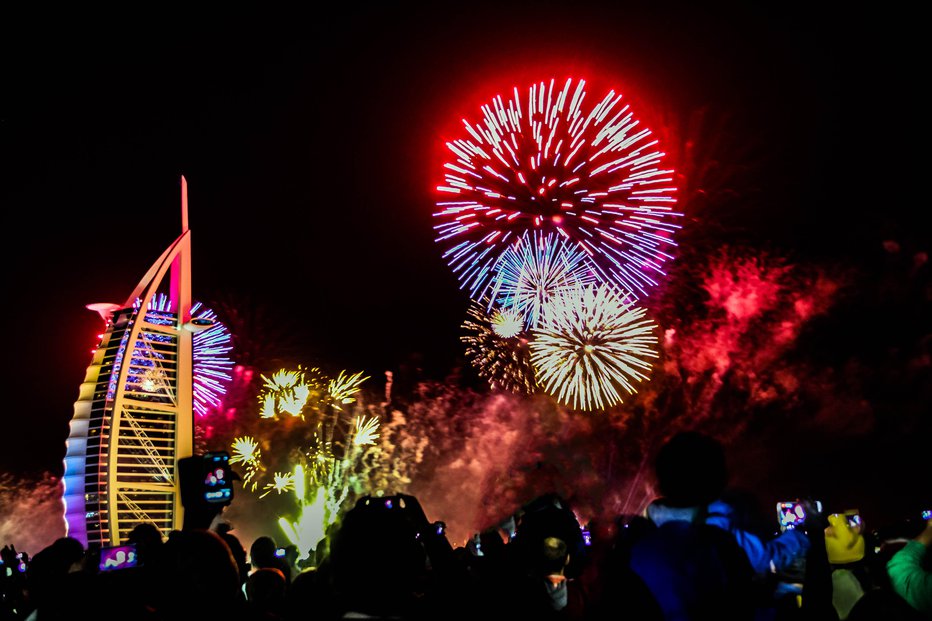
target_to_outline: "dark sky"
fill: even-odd
[[[747,243],[776,244],[810,256],[856,257],[888,235],[917,232],[909,213],[926,199],[915,148],[927,144],[927,114],[920,101],[919,22],[890,4],[870,15],[853,5],[812,9],[805,3],[720,3],[647,9],[648,3],[539,2],[462,4],[380,3],[380,8],[328,9],[328,14],[275,14],[228,7],[206,17],[152,7],[151,14],[22,14],[2,18],[0,121],[6,280],[3,434],[0,471],[60,470],[72,407],[101,324],[85,303],[123,300],[179,230],[179,174],[189,181],[195,300],[232,299],[245,308],[278,318],[278,341],[328,365],[377,374],[418,352],[427,367],[441,374],[462,353],[458,337],[467,302],[434,242],[431,216],[445,138],[493,94],[536,80],[577,76],[614,86],[650,115],[664,109],[681,115],[705,107],[725,115],[769,164],[756,181],[765,209],[735,214],[728,225]]]

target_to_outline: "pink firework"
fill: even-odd
[[[468,136],[446,143],[454,157],[444,165],[444,183],[436,188],[445,197],[437,201],[436,241],[447,245],[444,256],[474,301],[487,292],[496,264],[506,249],[530,230],[554,231],[586,253],[595,271],[637,297],[645,296],[663,274],[663,264],[672,257],[676,225],[674,172],[663,167],[664,155],[657,142],[613,89],[592,107],[585,107],[585,82],[568,79],[562,88],[542,82],[531,86],[524,100],[514,87],[512,98],[505,102],[500,95],[482,107],[482,120],[478,123],[463,122]]]

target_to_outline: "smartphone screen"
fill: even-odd
[[[101,548],[100,554],[99,567],[99,571],[111,571],[115,570],[135,567],[139,566],[139,561],[135,544],[128,544],[119,546]]]
[[[204,458],[208,466],[203,483],[204,487],[204,500],[209,503],[229,503],[232,499],[232,480],[229,476],[229,456],[222,452],[207,453]]]
[[[777,515],[781,531],[794,528],[804,522],[806,517],[805,510],[801,502],[796,501],[777,502]]]

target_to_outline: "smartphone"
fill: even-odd
[[[286,552],[285,548],[277,548],[275,552],[275,556],[281,558],[285,557],[286,553]]]
[[[932,520],[932,509],[929,509],[922,511],[921,516],[924,521]]]
[[[225,452],[212,452],[204,455],[206,470],[203,483],[204,487],[203,495],[205,501],[212,504],[217,503],[229,503],[232,499],[232,478],[229,467],[229,455]]]
[[[582,529],[582,534],[584,545],[589,546],[591,546],[592,541],[591,537],[591,533],[588,529],[584,529],[583,531]]]
[[[16,553],[16,571],[20,573],[26,573],[27,569],[26,562],[23,557],[23,553]],[[0,561],[0,566],[4,562]]]
[[[845,519],[848,520],[848,527],[852,530],[858,530],[861,526],[861,515],[858,513],[845,513]]]
[[[117,546],[105,547],[100,549],[99,570],[104,572],[136,567],[140,565],[135,543]]]
[[[777,515],[781,531],[795,528],[804,522],[806,518],[805,504],[799,500],[777,502]],[[822,505],[821,501],[812,501],[818,513],[822,513]]]
[[[789,529],[793,529],[804,522],[806,517],[806,513],[803,504],[799,501],[784,501],[776,503],[777,515],[781,531],[785,531]]]

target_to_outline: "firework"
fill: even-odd
[[[244,437],[235,438],[232,445],[233,453],[229,463],[234,464],[238,463],[249,464],[258,463],[261,452],[255,439],[249,436],[242,436]]]
[[[539,324],[543,307],[553,297],[570,291],[581,286],[586,286],[603,280],[600,273],[593,269],[586,254],[553,233],[545,235],[534,230],[533,234],[525,234],[514,244],[510,245],[497,261],[493,270],[492,299],[497,300],[501,307],[512,311],[522,318],[524,325],[530,330]],[[496,329],[499,335],[507,338],[516,334],[504,334]]]
[[[306,460],[304,466],[312,478],[319,481],[326,479],[328,471],[335,457],[333,450],[333,443],[322,436],[320,432],[315,432],[312,437],[310,445],[305,454]]]
[[[289,540],[305,553],[316,546],[326,529],[338,520],[345,504],[352,495],[360,493],[366,481],[364,471],[378,454],[379,418],[350,415],[343,409],[356,402],[363,382],[368,378],[361,372],[350,374],[343,370],[334,378],[328,378],[316,367],[307,368],[300,366],[295,370],[281,369],[269,376],[260,375],[263,384],[257,397],[260,405],[259,419],[269,432],[264,441],[272,445],[275,472],[269,481],[258,481],[257,473],[266,471],[258,461],[258,443],[250,436],[235,439],[233,463],[243,463],[249,469],[243,483],[251,481],[251,492],[262,486],[258,499],[293,491],[296,504],[297,520],[280,516],[279,524]]]
[[[347,375],[345,371],[340,371],[337,377],[329,382],[328,387],[328,393],[333,405],[336,409],[340,409],[340,405],[352,404],[356,398],[352,396],[359,392],[361,385],[369,376],[362,376],[362,372],[358,372],[352,375]]]
[[[469,317],[462,326],[468,333],[460,338],[467,346],[466,353],[479,375],[489,382],[490,386],[514,392],[529,394],[534,391],[536,384],[528,346],[528,336],[521,331],[511,337],[505,338],[499,335],[496,328],[502,324],[496,317],[497,310],[490,316],[485,310],[485,304],[474,303],[470,305],[468,312]]]
[[[299,516],[297,520],[291,521],[284,517],[279,517],[279,525],[291,543],[297,547],[300,558],[306,558],[323,537],[327,527],[333,523],[327,510],[327,493],[324,487],[316,485],[308,485],[308,479],[305,475],[304,469],[300,464],[295,466],[292,475],[293,489],[299,509]]]
[[[191,317],[209,321],[213,324],[207,329],[196,332],[193,336],[193,407],[198,416],[204,417],[213,409],[219,408],[232,378],[233,361],[228,357],[232,350],[232,336],[228,328],[218,320],[216,313],[199,302],[195,302],[190,309]],[[171,315],[171,299],[163,293],[158,293],[151,300],[148,307],[147,320],[157,323],[172,323],[176,320]],[[154,366],[143,373],[141,388],[147,392],[159,392],[166,388],[166,377],[159,364],[153,360]],[[154,348],[146,356],[150,359],[162,357]],[[137,299],[134,305],[138,308],[141,301]]]
[[[349,442],[342,456],[333,455],[331,443],[318,440],[306,455],[306,464],[295,464],[291,475],[276,476],[276,481],[265,486],[266,491],[260,498],[273,491],[294,491],[297,502],[298,518],[294,522],[280,516],[279,524],[286,536],[304,553],[315,547],[329,527],[339,519],[344,505],[352,493],[358,493],[360,481],[357,471],[370,451],[378,451],[373,445],[378,436],[378,419],[360,416],[355,419]]]
[[[290,491],[294,491],[295,487],[295,473],[280,473],[276,472],[273,476],[273,482],[266,484],[262,489],[267,490],[258,497],[263,498],[273,491],[275,491],[279,494]]]
[[[261,462],[261,451],[255,438],[248,436],[244,436],[235,438],[231,446],[233,452],[229,462],[231,466],[239,463],[243,464],[246,471],[243,477],[243,486],[250,484],[253,492],[257,485],[256,477],[262,469]]]
[[[517,336],[523,331],[524,323],[519,315],[513,309],[503,309],[499,310],[495,310],[490,318],[492,329],[496,335],[504,339],[509,339]]]
[[[282,369],[273,374],[271,378],[261,375],[264,384],[262,391],[259,395],[260,407],[260,417],[265,418],[274,418],[281,414],[288,414],[293,417],[303,416],[303,412],[313,393],[319,394],[319,380],[315,377],[307,378],[308,371],[299,366],[295,372]],[[317,371],[316,367],[311,370],[312,373]]]
[[[378,430],[379,426],[379,419],[372,417],[367,418],[359,415],[355,420],[352,435],[352,442],[354,446],[359,446],[372,445],[379,436]]]
[[[198,415],[203,416],[221,405],[221,398],[232,380],[231,372],[235,363],[227,357],[232,350],[232,336],[226,325],[219,321],[212,310],[197,302],[191,306],[191,317],[214,321],[212,326],[193,335],[193,375],[194,379],[193,396],[193,406]]]
[[[592,286],[554,299],[547,307],[541,327],[536,331],[530,345],[531,357],[540,385],[562,403],[581,410],[604,409],[622,402],[619,386],[631,394],[637,392],[632,381],[646,380],[651,364],[644,358],[656,358],[658,354],[650,347],[658,341],[653,334],[654,323],[644,318],[645,310],[624,300],[609,288]]]
[[[553,80],[532,85],[523,100],[516,87],[507,103],[499,95],[482,108],[481,123],[463,122],[468,136],[446,143],[454,158],[444,165],[444,183],[437,188],[446,198],[437,201],[436,241],[447,245],[444,256],[473,300],[482,299],[491,280],[493,268],[509,244],[532,229],[555,233],[584,252],[598,270],[626,290],[642,296],[652,287],[675,245],[672,238],[679,225],[675,225],[673,171],[661,167],[664,157],[650,131],[641,126],[628,105],[621,105],[621,95],[611,91],[593,107],[584,109],[585,82],[568,79],[561,89]]]

